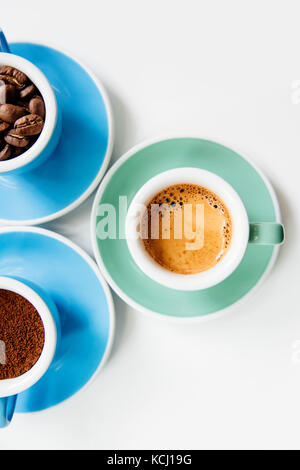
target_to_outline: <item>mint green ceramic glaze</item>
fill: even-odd
[[[251,223],[250,226],[249,242],[252,243],[264,245],[273,244],[271,245],[279,244],[283,243],[284,239],[284,229],[281,224],[267,223]]]
[[[139,150],[119,166],[108,181],[99,203],[109,203],[114,205],[118,214],[118,201],[119,195],[127,196],[129,205],[137,190],[149,179],[159,173],[176,167],[197,167],[216,173],[230,183],[239,194],[245,205],[250,222],[276,222],[276,212],[272,198],[264,180],[249,162],[233,151],[217,143],[195,138],[174,138],[152,144]],[[247,294],[258,282],[267,268],[273,254],[274,246],[249,245],[241,264],[231,276],[217,286],[201,291],[179,291],[162,286],[148,278],[137,266],[130,255],[125,240],[107,240],[97,240],[99,255],[109,276],[124,295],[143,309],[174,317],[199,317],[220,311],[233,304]],[[93,222],[95,230],[98,219]]]

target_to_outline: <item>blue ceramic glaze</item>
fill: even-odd
[[[0,176],[0,219],[8,223],[43,223],[65,213],[73,208],[81,202],[83,197],[87,197],[100,180],[110,158],[112,137],[112,124],[110,110],[106,96],[99,85],[84,68],[71,58],[61,52],[45,46],[26,43],[10,44],[11,52],[27,59],[40,68],[47,78],[55,92],[58,105],[61,115],[61,137],[56,148],[47,160],[36,169],[19,175],[9,174]],[[55,146],[55,135],[49,144]],[[42,154],[41,159],[48,156]]]
[[[41,229],[27,229],[23,231],[6,231],[0,231],[0,275],[13,277],[26,282],[35,289],[39,286],[38,293],[43,296],[43,292],[47,294],[47,302],[51,298],[57,307],[59,313],[61,328],[61,337],[54,360],[45,375],[30,389],[18,395],[16,412],[30,412],[45,409],[55,405],[70,397],[80,390],[92,377],[98,369],[107,353],[111,343],[114,325],[114,316],[111,305],[110,294],[94,263],[71,244],[61,237]]]
[[[17,398],[17,395],[16,395],[8,397],[0,398],[0,428],[4,428],[4,427],[8,426],[12,419],[15,410]]]
[[[11,52],[6,38],[4,33],[0,27],[0,52],[9,53]]]

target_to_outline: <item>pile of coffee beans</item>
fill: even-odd
[[[45,114],[45,103],[39,91],[24,73],[13,67],[4,65],[0,66],[0,161],[8,160],[19,156],[32,146],[39,136],[44,126]]]

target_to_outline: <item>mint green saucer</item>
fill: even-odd
[[[118,203],[120,195],[127,196],[129,205],[135,194],[144,183],[156,174],[176,167],[196,167],[212,171],[228,181],[239,194],[245,205],[250,222],[280,222],[280,210],[274,191],[264,176],[247,160],[232,150],[214,142],[195,138],[173,138],[165,140],[148,142],[132,149],[117,161],[104,178],[96,196],[92,213],[92,239],[96,258],[102,272],[111,286],[126,303],[141,311],[181,318],[201,317],[223,311],[239,301],[264,279],[275,259],[278,252],[278,247],[249,245],[241,264],[231,276],[216,286],[202,291],[180,291],[161,286],[146,276],[137,266],[131,257],[125,239],[114,239],[98,240],[96,236],[97,216],[99,204],[108,203],[116,207],[117,217],[117,230],[125,228],[119,226],[118,215]]]

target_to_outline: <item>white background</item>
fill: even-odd
[[[299,448],[300,394],[299,238],[300,132],[300,104],[293,104],[293,82],[300,79],[300,5],[298,1],[241,0],[165,0],[49,1],[16,0],[1,2],[0,21],[9,41],[21,40],[45,43],[70,52],[92,68],[107,88],[112,102],[116,124],[116,138],[113,161],[142,140],[173,132],[198,134],[221,142],[252,158],[269,177],[277,192],[287,230],[287,240],[272,273],[261,289],[241,308],[218,319],[194,325],[177,325],[144,316],[128,307],[115,296],[117,330],[112,356],[99,377],[89,388],[56,408],[30,415],[17,415],[9,428],[0,431],[0,448],[131,449]],[[79,210],[46,226],[69,237],[91,253],[89,230],[90,199]]]

